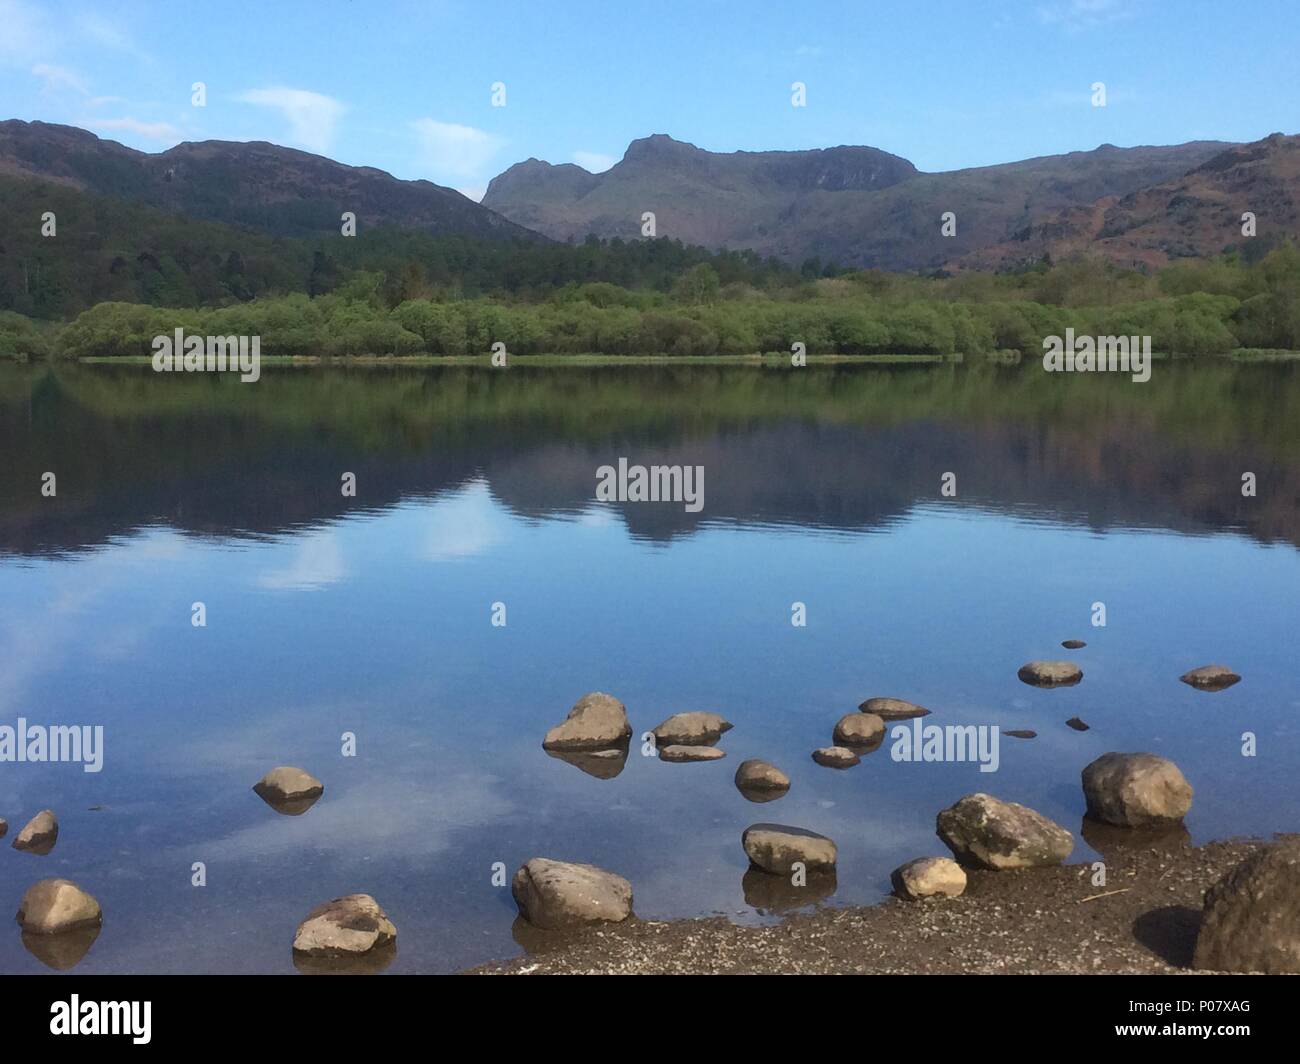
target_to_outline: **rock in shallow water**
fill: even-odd
[[[1033,810],[1017,803],[1006,802],[984,793],[976,793],[965,797],[938,814],[936,825],[937,833],[958,859],[987,869],[1000,870],[1060,864],[1073,850],[1073,836],[1069,831]]]
[[[548,731],[542,744],[545,749],[568,749],[572,750],[616,748],[632,734],[623,703],[610,695],[600,692],[593,692],[582,697],[570,710],[565,721]]]
[[[659,748],[659,755],[660,759],[667,762],[680,763],[701,762],[719,760],[725,757],[725,752],[715,747],[705,746],[677,745],[670,745]]]
[[[2,817],[0,817],[0,838],[3,838],[7,832],[8,828],[7,821]]]
[[[312,806],[323,793],[323,783],[299,767],[279,766],[269,771],[253,788],[254,792],[276,811],[286,815],[300,815]]]
[[[882,739],[885,729],[884,720],[876,714],[861,711],[844,715],[835,725],[833,731],[833,741],[837,746],[857,747],[868,747],[878,743]]]
[[[1085,641],[1077,639],[1067,639],[1062,642],[1061,646],[1066,649],[1080,649],[1086,647],[1087,643]]]
[[[1234,685],[1240,681],[1241,677],[1226,666],[1218,665],[1207,665],[1189,671],[1180,676],[1181,681],[1199,690],[1210,691],[1218,691]]]
[[[701,711],[693,711],[672,715],[652,730],[657,742],[662,745],[674,745],[697,746],[712,744],[734,726],[719,714]]]
[[[395,927],[373,897],[367,894],[352,894],[323,903],[312,910],[298,927],[293,943],[294,953],[323,958],[355,956],[394,945],[397,933]]]
[[[831,746],[817,749],[813,751],[811,756],[816,763],[825,767],[844,769],[858,765],[861,757],[853,750],[843,746]]]
[[[885,721],[908,719],[930,715],[929,709],[908,701],[891,697],[872,697],[860,704],[858,711],[875,715]]]
[[[830,838],[802,828],[760,822],[747,828],[742,835],[742,846],[753,865],[762,870],[774,874],[789,875],[795,862],[801,862],[808,874],[834,872],[837,859],[837,846]]]
[[[59,833],[59,825],[54,813],[48,809],[40,812],[29,821],[16,835],[12,844],[14,849],[39,855],[46,855],[53,849]]]
[[[1102,822],[1121,827],[1148,827],[1180,821],[1190,808],[1194,791],[1173,761],[1148,753],[1127,754],[1110,752],[1103,755],[1086,766],[1081,774],[1088,815]]]
[[[787,793],[790,787],[789,777],[777,767],[760,759],[749,759],[741,763],[736,772],[734,782],[744,797],[753,802],[765,802],[777,799]]]
[[[899,867],[891,875],[891,883],[898,896],[912,901],[934,896],[955,897],[963,893],[967,884],[966,872],[952,858],[928,857],[910,861]]]
[[[592,865],[559,861],[543,858],[532,858],[517,871],[512,882],[512,894],[521,914],[536,927],[553,930],[600,922],[619,922],[631,916],[633,899],[631,883],[622,877]]]
[[[20,903],[17,919],[24,932],[35,934],[55,934],[98,925],[102,922],[102,911],[96,899],[69,880],[58,878],[49,878],[37,882],[26,891]]]
[[[1079,666],[1071,662],[1061,661],[1030,661],[1017,670],[1020,681],[1033,686],[1048,688],[1074,685],[1080,682],[1083,677],[1083,671]]]
[[[1260,972],[1268,974],[1300,973],[1300,843],[1290,842],[1269,846],[1248,858],[1207,891],[1193,961],[1194,968],[1228,972]]]
[[[1085,731],[1090,730],[1090,726],[1078,717],[1073,717],[1066,721],[1067,726],[1077,731]]]

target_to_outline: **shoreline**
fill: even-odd
[[[751,366],[792,369],[789,352],[766,352],[737,355],[695,355],[531,354],[509,355],[506,369],[513,366],[541,368],[647,366]],[[494,368],[491,354],[467,355],[262,355],[259,364],[271,367],[315,367],[338,368],[380,366],[423,368],[447,366]],[[804,356],[807,366],[862,365],[890,366],[975,364],[1005,366],[1031,365],[1039,360],[1034,356],[1011,357],[1006,355],[860,354],[810,353]],[[1246,365],[1300,363],[1300,351],[1257,349],[1239,349],[1215,354],[1183,355],[1154,351],[1152,357],[1156,362],[1210,361]],[[144,355],[33,358],[0,354],[0,361],[18,365],[149,366],[153,357]]]
[[[531,952],[514,959],[483,964],[462,975],[598,974],[1197,974],[1190,966],[1205,890],[1245,858],[1275,839],[1233,839],[1192,847],[1182,831],[1156,838],[1108,838],[1102,843],[1107,884],[1095,886],[1093,862],[1009,871],[968,870],[968,889],[957,898],[916,902],[889,897],[875,904],[792,914],[769,926],[740,926],[721,916],[663,921],[630,919],[569,932],[529,932]]]

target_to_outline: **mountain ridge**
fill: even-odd
[[[354,211],[360,225],[390,225],[442,235],[453,233],[486,238],[540,238],[452,189],[425,180],[405,181],[375,167],[354,167],[319,155],[262,141],[187,141],[159,153],[144,153],[77,127],[13,119],[0,122],[0,174],[50,180],[84,191],[157,207],[200,219],[247,226],[275,235],[299,236],[339,230],[343,211]]]
[[[792,261],[816,258],[845,265],[900,270],[930,269],[1004,241],[1063,210],[1175,178],[1236,144],[1216,141],[1194,141],[1179,145],[1120,147],[1107,143],[1095,149],[950,171],[921,172],[910,161],[874,147],[846,145],[810,150],[719,153],[661,134],[632,140],[621,161],[598,175],[570,163],[550,164],[534,158],[508,168],[490,182],[482,204],[555,240],[577,240],[591,233],[603,237],[639,238],[642,213],[655,212],[657,233],[710,247],[752,250]],[[940,233],[941,216],[950,210],[958,219],[954,238]]]

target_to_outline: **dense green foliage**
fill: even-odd
[[[0,211],[30,223],[7,228],[0,250],[0,356],[108,357],[149,355],[153,337],[182,328],[189,334],[260,336],[263,356],[481,355],[501,341],[510,353],[712,356],[788,351],[798,342],[811,354],[1037,355],[1047,335],[1150,335],[1155,350],[1179,354],[1218,354],[1241,348],[1300,350],[1300,251],[1289,244],[1176,264],[1156,274],[1125,271],[1091,259],[1043,266],[1015,273],[926,276],[813,268],[798,271],[748,253],[714,253],[667,240],[588,240],[580,244],[482,240],[389,230],[311,240],[267,236],[36,183],[0,179]],[[46,209],[58,215],[58,236],[42,238],[38,219]]]

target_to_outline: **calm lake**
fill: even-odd
[[[749,922],[807,900],[747,872],[739,835],[751,822],[774,821],[826,833],[840,844],[837,889],[817,904],[869,903],[886,895],[890,870],[910,857],[947,853],[933,832],[936,812],[974,790],[1029,804],[1077,834],[1072,862],[1093,859],[1103,839],[1081,837],[1080,768],[1103,752],[1148,750],[1175,759],[1197,791],[1187,826],[1193,841],[1296,829],[1300,821],[1300,367],[1157,363],[1150,381],[1044,374],[1040,367],[631,367],[623,369],[267,368],[260,383],[152,373],[148,367],[0,367],[0,723],[103,725],[104,765],[0,763],[0,811],[11,833],[0,848],[0,914],[10,913],[36,878],[66,876],[100,899],[105,923],[76,972],[293,972],[292,933],[313,905],[344,893],[373,893],[399,929],[394,971],[450,971],[538,946],[491,872],[539,856],[594,863],[631,879],[638,916],[657,919],[718,913]],[[636,736],[678,710],[716,710],[733,722],[720,763],[667,764],[633,746],[623,771],[605,780],[541,750],[542,737],[584,693],[600,690],[624,701]],[[911,699],[935,711],[926,722],[1036,729],[1037,739],[1002,738],[999,765],[893,762],[887,744],[844,772],[811,762],[839,717],[873,694]],[[704,508],[595,501],[596,467],[628,462],[704,466]],[[250,790],[271,766],[298,764],[324,781],[325,795],[303,816],[280,816]],[[753,756],[775,761],[794,781],[786,798],[753,805],[731,783],[737,764]],[[1018,681],[1017,668],[1036,657],[1076,660],[1086,677],[1074,688],[1038,690]],[[6,843],[45,807],[58,813],[61,837],[46,857],[13,851]],[[0,971],[40,973],[69,960],[34,955],[13,923],[0,930]],[[1215,661],[1235,668],[1243,682],[1211,695],[1179,683],[1181,672]],[[341,495],[343,473],[356,474],[356,498]],[[807,626],[791,625],[792,603],[806,605]],[[42,474],[53,471],[58,495],[41,495]],[[356,757],[342,757],[343,733],[356,735]],[[193,603],[205,604],[206,627],[191,624]]]

